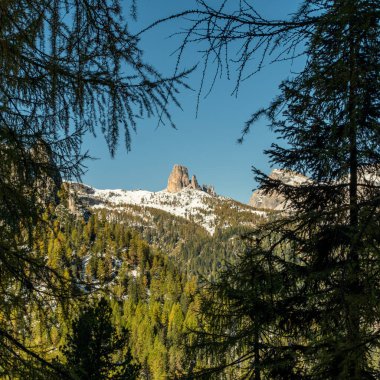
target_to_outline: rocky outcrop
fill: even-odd
[[[280,194],[274,191],[269,194],[265,194],[263,190],[259,189],[254,191],[248,204],[256,208],[272,210],[288,210],[292,208],[291,205],[285,202],[285,198]],[[358,171],[358,197],[368,198],[369,192],[376,191],[380,185],[380,166],[361,166]],[[289,186],[300,186],[306,183],[312,183],[311,179],[294,171],[275,169],[268,177],[274,180],[278,180]],[[342,188],[342,193],[349,197],[348,191],[349,183],[349,175],[339,179],[334,183],[343,185]]]
[[[259,190],[254,191],[248,204],[256,208],[274,210],[282,210],[286,208],[285,198],[280,194],[276,192],[273,192],[269,194],[265,194],[263,190],[257,189]],[[297,173],[287,170],[275,169],[268,177],[274,180],[278,180],[289,186],[299,186],[309,180],[307,177]]]
[[[195,175],[193,175],[191,181],[190,186],[191,184],[191,188],[198,190],[201,190],[201,187],[199,185]]]
[[[93,196],[95,192],[93,188],[84,184],[64,182],[62,188],[62,197],[63,203],[71,214],[72,214],[79,218],[83,218],[86,222],[91,215],[90,208],[101,202],[94,200]]]
[[[174,165],[174,166],[168,180],[167,191],[173,193],[178,192],[187,187],[189,187],[190,183],[188,172],[188,170],[186,167],[179,165]]]
[[[200,186],[195,175],[192,175],[191,181],[189,178],[188,170],[185,166],[179,165],[174,165],[174,166],[168,180],[168,184],[166,190],[171,193],[175,193],[187,188],[187,189],[191,189],[203,191],[210,195],[215,196],[216,194],[213,186],[204,185]]]
[[[214,186],[208,185],[203,185],[202,188],[202,190],[212,196],[216,196],[216,192],[215,191]]]
[[[268,177],[274,180],[279,180],[285,184],[287,185],[294,186],[298,186],[310,180],[309,179],[309,178],[301,174],[288,170],[278,169],[274,169],[270,175]]]
[[[249,201],[249,205],[256,208],[261,209],[278,210],[282,210],[284,207],[284,201],[285,201],[282,195],[276,193],[268,194],[264,194],[262,190],[258,190],[254,191]]]

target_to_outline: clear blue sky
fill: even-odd
[[[236,143],[244,123],[248,119],[252,112],[265,105],[276,95],[279,82],[290,75],[293,68],[290,62],[269,66],[249,80],[243,83],[237,98],[231,96],[236,77],[219,79],[209,97],[201,100],[199,113],[196,118],[196,102],[197,92],[185,91],[178,96],[184,111],[172,107],[171,111],[177,130],[165,125],[157,128],[157,119],[142,120],[138,126],[137,133],[132,133],[132,151],[127,153],[121,143],[114,159],[111,158],[100,132],[97,138],[90,136],[86,138],[84,146],[96,160],[87,162],[88,171],[83,177],[83,182],[99,188],[143,189],[153,191],[161,190],[166,187],[168,176],[174,164],[182,164],[188,167],[190,174],[196,174],[199,182],[214,185],[218,194],[224,195],[246,203],[256,185],[251,172],[252,165],[256,166],[267,173],[271,170],[263,151],[277,138],[268,129],[265,120],[258,123],[253,129],[242,145]],[[181,30],[182,23],[177,20],[160,26],[144,35],[140,47],[144,50],[145,59],[166,75],[173,74],[176,57],[171,55],[181,40],[167,37],[171,34]],[[192,6],[194,0],[138,0],[138,22],[130,21],[130,28],[137,31],[155,20]],[[252,1],[266,17],[280,18],[295,10],[299,1],[269,0]],[[194,47],[186,56],[183,67],[190,67],[198,62],[201,58]],[[189,78],[190,85],[197,91],[200,81],[200,69]],[[210,2],[216,4],[220,2],[215,0]]]

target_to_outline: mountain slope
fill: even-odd
[[[120,189],[112,190],[100,190],[86,185],[73,183],[70,186],[70,192],[75,199],[71,202],[74,208],[79,206],[94,210],[105,209],[111,211],[124,211],[131,208],[128,206],[139,206],[133,210],[136,213],[144,214],[149,217],[148,209],[152,208],[164,211],[172,215],[186,219],[199,225],[206,229],[210,234],[214,233],[216,228],[226,228],[231,226],[236,223],[240,223],[244,225],[253,225],[257,224],[258,220],[266,216],[265,212],[256,210],[252,207],[242,204],[231,199],[215,195],[211,195],[204,191],[190,188],[186,188],[174,193],[164,190],[157,192],[151,192],[143,190],[124,190]]]
[[[286,209],[289,205],[286,205],[285,198],[280,194],[276,192],[272,192],[271,194],[265,193],[263,190],[259,189],[254,191],[250,199],[249,203],[252,207],[260,209],[281,211]],[[300,186],[310,180],[307,177],[297,173],[287,170],[278,169],[274,169],[269,176],[271,179],[280,181],[287,185],[292,186]]]

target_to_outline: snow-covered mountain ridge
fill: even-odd
[[[155,209],[197,224],[205,229],[212,235],[217,228],[222,229],[237,226],[254,226],[264,220],[271,211],[279,212],[289,209],[283,196],[275,192],[268,194],[259,189],[253,192],[249,205],[243,204],[233,200],[216,194],[212,186],[199,185],[195,176],[189,177],[187,168],[180,165],[175,165],[168,179],[168,187],[160,191],[109,189],[101,190],[83,184],[73,183],[69,184],[69,208],[73,213],[82,210],[107,210],[111,212],[127,213],[137,219],[146,226],[150,226],[154,217],[149,209]],[[269,176],[270,178],[281,181],[287,185],[297,187],[312,182],[309,178],[300,174],[275,168]],[[377,170],[372,171],[366,170],[360,177],[359,182],[378,186],[380,182]]]
[[[106,189],[101,190],[83,184],[71,183],[70,185],[71,201],[70,201],[72,212],[80,205],[93,210],[98,210],[105,209],[111,211],[122,211],[132,205],[141,207],[141,213],[150,208],[162,210],[172,215],[184,218],[193,222],[205,228],[212,235],[217,227],[229,227],[231,224],[225,214],[233,215],[234,220],[239,221],[243,224],[257,224],[257,218],[266,216],[265,212],[256,210],[251,206],[242,204],[229,198],[217,195],[211,195],[204,191],[187,187],[175,193],[165,190],[154,192],[143,190]]]
[[[73,213],[83,212],[83,210],[106,210],[112,213],[127,213],[147,226],[154,216],[149,210],[153,209],[160,210],[176,217],[183,218],[204,228],[212,235],[217,228],[222,229],[237,226],[250,226],[257,225],[262,219],[266,217],[267,213],[225,197],[217,195],[213,187],[209,185],[199,185],[195,175],[190,179],[187,168],[181,165],[174,165],[173,169],[169,176],[167,189],[156,192],[141,190],[106,189],[100,190],[87,185],[76,183],[68,183],[69,197],[69,208]]]

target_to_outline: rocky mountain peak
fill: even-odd
[[[284,183],[289,185],[296,186],[301,184],[309,180],[308,177],[307,177],[303,175],[289,170],[279,169],[274,169],[268,177],[274,180],[278,180]]]
[[[216,195],[215,191],[213,187],[204,185],[200,186],[195,175],[192,175],[191,180],[189,178],[188,169],[184,166],[176,164],[173,168],[169,176],[168,180],[168,184],[166,190],[171,193],[175,193],[180,191],[186,188],[203,191],[211,195]]]
[[[248,204],[256,208],[262,209],[277,210],[282,210],[286,208],[285,198],[280,194],[276,192],[272,192],[271,194],[265,194],[261,189],[257,189],[259,190],[254,191]],[[300,174],[289,170],[279,169],[274,169],[269,176],[271,179],[280,181],[287,185],[294,186],[299,186],[309,180],[306,176]]]
[[[174,165],[174,166],[169,176],[168,180],[167,191],[173,193],[178,192],[187,187],[189,187],[190,183],[189,177],[188,170],[185,166],[179,165]]]

